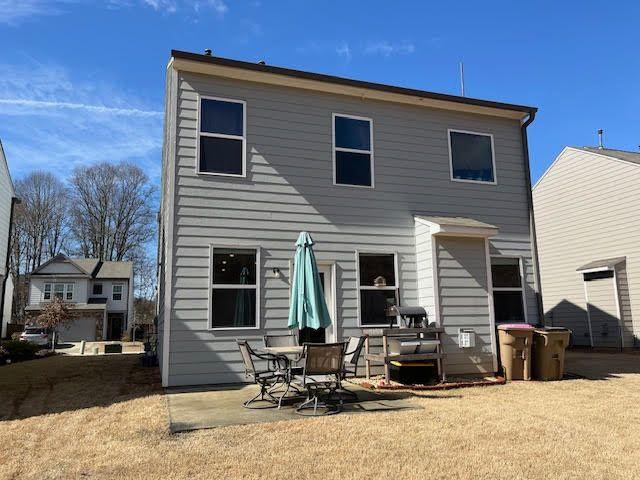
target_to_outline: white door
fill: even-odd
[[[327,306],[332,322],[330,326],[325,329],[325,342],[337,342],[337,332],[335,308],[335,290],[334,267],[332,264],[320,265],[318,267],[318,268],[324,292],[324,295]]]

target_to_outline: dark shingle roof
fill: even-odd
[[[601,149],[597,147],[588,147],[576,147],[585,151],[605,155],[633,163],[640,164],[640,152],[635,152],[605,148]]]

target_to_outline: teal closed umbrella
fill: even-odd
[[[292,283],[291,302],[288,323],[290,329],[297,328],[301,330],[308,327],[314,329],[326,328],[332,323],[325,300],[321,282],[312,246],[314,243],[310,236],[307,232],[301,232],[296,242],[296,249],[294,273]]]
[[[254,311],[255,299],[255,290],[245,289],[238,289],[236,297],[235,312],[233,326],[236,327],[243,327],[252,325],[254,323],[255,315]],[[245,286],[248,282],[249,270],[246,266],[242,268],[240,275],[240,284]]]

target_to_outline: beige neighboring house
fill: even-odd
[[[569,327],[574,333],[573,340],[575,345],[598,347],[627,348],[640,346],[640,153],[593,147],[566,147],[532,189],[536,220],[540,270],[546,324]]]
[[[0,143],[0,338],[4,338],[7,333],[7,325],[10,321],[11,317],[13,292],[13,286],[11,276],[9,273],[9,245],[14,207],[17,201],[8,166],[1,141]]]
[[[25,309],[33,317],[49,302],[57,296],[72,304],[77,314],[77,318],[70,327],[61,329],[60,336],[62,341],[120,340],[133,323],[133,262],[119,262],[101,261],[97,259],[72,259],[63,254],[59,254],[32,272],[29,290],[29,303]]]

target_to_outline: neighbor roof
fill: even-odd
[[[131,278],[133,271],[133,263],[129,261],[122,261],[118,262],[112,261],[102,262],[98,272],[94,276],[95,278],[104,279],[116,279]]]
[[[583,147],[575,147],[584,151],[605,155],[633,163],[640,164],[640,152],[634,152],[621,150],[593,147]]]
[[[484,107],[528,114],[534,114],[538,109],[533,107],[452,95],[365,81],[280,67],[225,58],[176,50],[171,50],[172,58],[199,62],[214,65],[277,75],[305,80],[310,80],[349,87],[353,87],[398,94],[440,101]]]
[[[580,272],[588,270],[601,269],[611,270],[617,265],[625,261],[627,257],[616,257],[614,258],[604,259],[593,261],[582,266],[577,269],[576,271]]]
[[[92,278],[103,279],[126,279],[131,277],[133,273],[133,263],[129,261],[106,261],[102,262],[98,259],[88,258],[81,258],[73,259],[63,254],[59,254],[54,257],[40,266],[32,272],[32,275],[37,275],[39,271],[48,265],[56,261],[67,262],[73,264]]]

